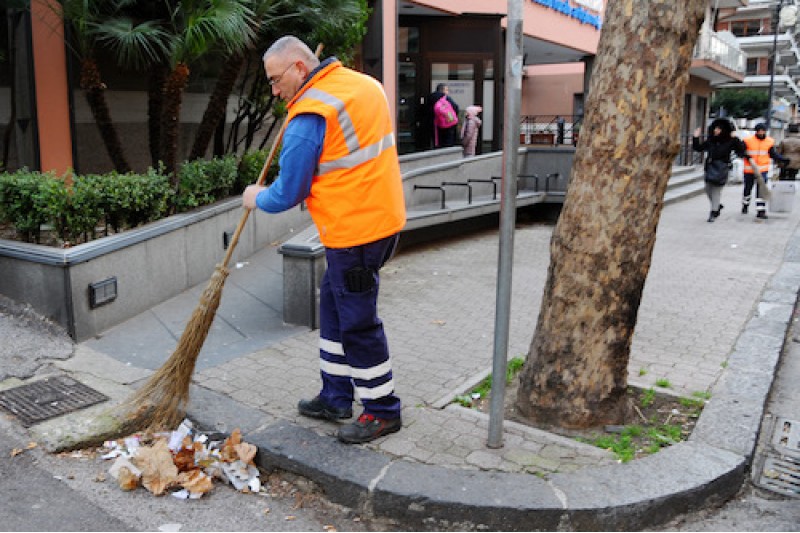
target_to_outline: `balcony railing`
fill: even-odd
[[[741,74],[745,74],[746,68],[746,56],[741,50],[732,35],[728,39],[726,34],[719,33],[704,29],[700,34],[699,40],[696,44],[693,57],[697,59],[707,60],[718,64],[728,69]]]
[[[520,140],[522,144],[576,145],[580,128],[584,115],[522,115],[520,121]]]

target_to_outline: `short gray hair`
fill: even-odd
[[[319,60],[308,46],[300,39],[292,35],[287,35],[276,40],[267,50],[262,57],[264,62],[270,57],[277,55],[285,56],[292,60],[301,60],[309,66],[315,67],[319,64]]]

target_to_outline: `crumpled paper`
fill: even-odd
[[[115,459],[108,473],[114,477],[122,490],[133,490],[141,485],[155,495],[162,495],[170,491],[174,497],[182,499],[197,499],[211,491],[215,479],[229,483],[238,491],[259,493],[262,486],[258,469],[253,462],[257,449],[254,445],[242,441],[240,429],[235,429],[225,441],[211,441],[207,435],[195,431],[191,422],[187,419],[182,422],[176,430],[147,437],[138,434],[114,441],[106,441],[102,458],[107,460]]]

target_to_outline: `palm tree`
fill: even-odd
[[[256,48],[263,49],[279,37],[290,33],[296,35],[311,45],[324,44],[324,55],[336,55],[346,63],[350,61],[366,30],[366,22],[370,12],[365,0],[278,0],[274,2],[266,1],[270,4],[266,15],[261,17]],[[239,104],[227,135],[226,150],[231,151],[246,150],[253,146],[258,133],[265,130],[259,149],[267,143],[278,122],[284,115],[284,111],[272,109],[275,101],[265,81],[260,55],[251,49],[246,52],[241,66],[236,63],[239,92],[238,100]],[[232,69],[224,74],[231,76],[225,86],[221,83],[214,89],[219,98],[211,98],[218,106],[216,115],[206,115],[198,133],[192,157],[203,157],[215,126],[223,123],[225,109],[223,105],[229,98],[234,81]],[[272,117],[272,121],[265,129],[263,122],[268,117]],[[224,93],[218,94],[216,89],[224,88]],[[215,117],[213,122],[205,122],[211,116]],[[234,61],[226,61],[228,65],[234,66]],[[240,133],[240,126],[244,126],[244,132]]]
[[[366,0],[314,0],[301,3],[297,6],[299,18],[307,29],[303,33],[307,42],[315,44],[320,43],[324,44],[327,53],[335,55],[345,63],[349,63],[352,59],[354,52],[363,39],[366,33],[366,23],[371,12]]]
[[[121,173],[130,172],[130,167],[126,158],[105,97],[106,86],[103,81],[96,59],[96,51],[99,45],[110,51],[120,66],[136,68],[141,67],[165,54],[167,44],[166,35],[155,23],[148,21],[137,23],[126,17],[119,16],[120,10],[129,5],[131,0],[60,0],[51,2],[50,6],[60,14],[64,21],[72,30],[74,38],[74,51],[80,60],[80,87],[84,91],[90,108],[109,156],[115,169]]]
[[[254,41],[251,41],[247,47],[239,50],[232,50],[225,59],[197,131],[188,160],[200,159],[204,156],[216,129],[224,120],[228,100],[244,63],[247,55],[254,48]],[[262,30],[278,17],[273,12],[275,7],[282,0],[256,0],[254,7],[254,27]]]
[[[178,186],[176,173],[180,109],[184,91],[188,83],[190,71],[189,64],[194,61],[216,50],[220,49],[231,52],[243,49],[253,37],[252,23],[254,15],[248,0],[197,0],[171,1],[165,0],[165,4],[169,6],[167,25],[172,41],[170,60],[171,69],[164,86],[164,103],[161,126],[162,152],[165,169],[172,177],[173,186]]]

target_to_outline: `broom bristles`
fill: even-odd
[[[149,379],[145,384],[123,403],[130,424],[143,430],[159,431],[176,427],[184,418],[189,399],[189,389],[197,358],[207,336],[221,300],[222,290],[229,271],[223,264],[217,266],[185,328],[176,348],[170,357]]]

